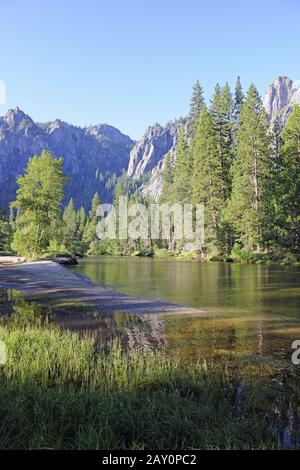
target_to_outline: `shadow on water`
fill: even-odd
[[[97,342],[102,343],[116,339],[120,340],[125,349],[133,350],[139,348],[151,350],[164,347],[164,326],[158,315],[136,315],[117,311],[107,313],[99,308],[82,303],[66,300],[57,302],[52,300],[25,296],[22,292],[10,289],[0,289],[0,315],[2,324],[13,324],[17,326],[45,326],[58,325],[63,329],[76,332],[82,337],[90,336]]]

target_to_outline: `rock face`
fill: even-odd
[[[176,142],[179,130],[184,121],[178,120],[169,123],[164,127],[156,123],[154,126],[148,128],[143,138],[135,144],[131,151],[127,175],[137,179],[147,175],[149,178],[147,183],[143,184],[140,190],[143,195],[150,195],[157,201],[162,189],[162,180],[163,162],[166,155],[169,151],[175,151]]]
[[[148,128],[143,138],[138,142],[135,145],[131,151],[127,175],[134,178],[138,178],[152,171],[161,161],[166,154],[174,147],[180,126],[183,123],[180,121],[175,121],[169,123],[164,127],[157,123],[153,126]]]
[[[265,97],[263,102],[264,108],[269,116],[271,124],[275,122],[277,118],[282,127],[285,123],[295,104],[300,104],[300,89],[299,85],[291,80],[287,77],[280,76],[271,83],[267,89]]]
[[[134,141],[116,129],[106,124],[84,128],[76,127],[58,120],[44,124],[35,123],[31,118],[18,108],[8,111],[6,115],[0,119],[0,205],[7,209],[10,201],[14,200],[16,188],[16,178],[23,173],[30,157],[40,153],[44,149],[48,150],[56,157],[64,157],[64,171],[68,177],[68,182],[65,189],[67,201],[72,195],[77,207],[82,205],[88,209],[93,194],[97,191],[105,202],[111,199],[112,191],[109,180],[114,173],[117,177],[127,170],[131,148],[133,147]]]

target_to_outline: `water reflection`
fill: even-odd
[[[291,341],[300,325],[296,325],[295,318],[282,318],[266,316],[244,315],[223,318],[219,315],[212,316],[182,315],[135,315],[122,312],[107,313],[88,305],[65,301],[61,303],[49,303],[48,299],[26,298],[18,291],[3,289],[0,292],[0,325],[10,328],[28,328],[32,327],[55,328],[59,325],[63,328],[76,332],[80,335],[88,335],[102,342],[118,337],[124,346],[130,350],[137,349],[163,349],[170,357],[177,356],[187,360],[211,360],[210,364],[225,357],[229,360],[228,364],[238,369],[239,380],[236,390],[229,392],[234,394],[234,409],[238,420],[242,419],[245,412],[243,369],[255,384],[259,379],[265,382],[264,393],[271,402],[272,415],[270,419],[270,424],[281,448],[300,448],[300,398],[299,394],[300,370],[290,363]]]
[[[291,365],[291,344],[296,338],[300,338],[300,318],[293,315],[282,316],[267,314],[261,315],[247,314],[221,315],[219,311],[214,314],[187,315],[177,314],[153,314],[139,315],[120,312],[108,313],[90,305],[65,300],[56,302],[52,300],[33,298],[26,298],[20,292],[4,289],[0,293],[0,310],[1,322],[21,326],[29,325],[50,326],[58,323],[62,328],[73,331],[85,336],[91,336],[101,343],[118,337],[127,349],[163,349],[171,357],[178,357],[190,361],[205,357],[216,359],[226,355],[243,360],[251,361],[256,364],[269,364],[283,367]]]

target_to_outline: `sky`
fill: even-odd
[[[163,124],[172,119],[187,115],[193,83],[199,78],[208,101],[217,82],[224,84],[227,80],[233,88],[239,74],[245,90],[253,81],[262,95],[270,82],[279,75],[285,75],[294,80],[300,80],[300,0],[225,0],[42,0],[0,0],[0,80],[6,84],[6,103],[0,105],[0,116],[9,109],[18,106],[36,121],[43,122],[58,118],[79,126],[107,122],[135,139],[141,138],[148,126],[158,122]]]

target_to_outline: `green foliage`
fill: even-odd
[[[12,227],[6,217],[4,210],[0,207],[0,250],[1,252],[5,252],[10,251],[11,242],[12,236]]]
[[[203,90],[200,84],[199,80],[197,80],[197,81],[193,87],[193,91],[190,103],[189,121],[188,122],[189,135],[193,135],[195,129],[197,124],[197,121],[199,117],[203,107],[205,103],[203,95]]]
[[[63,213],[64,230],[64,241],[65,245],[70,252],[74,252],[74,249],[76,242],[78,226],[77,215],[74,207],[74,203],[72,198],[71,198]]]
[[[83,239],[86,244],[89,245],[93,242],[96,242],[97,238],[96,228],[97,228],[98,219],[97,214],[97,210],[101,203],[100,200],[98,193],[95,193],[93,197],[91,206],[91,210],[87,219],[83,233]]]
[[[12,203],[12,207],[17,210],[16,225],[16,229],[12,245],[13,249],[21,255],[31,257],[35,257],[46,251],[50,241],[56,239],[60,216],[61,201],[64,195],[63,190],[65,179],[62,169],[63,159],[54,159],[49,152],[44,150],[40,156],[34,156],[29,162],[24,175],[17,179],[18,186],[16,202]]]
[[[167,203],[172,201],[173,195],[174,173],[174,155],[170,151],[166,156],[164,160],[163,177],[163,182],[162,180],[163,186],[162,193],[160,198],[160,202],[162,203],[166,202]]]
[[[264,245],[271,230],[272,211],[271,200],[274,165],[268,131],[268,121],[256,88],[251,84],[245,103],[242,108],[237,136],[236,160],[233,165],[233,185],[231,199],[229,206],[230,220],[234,228],[237,238],[248,250],[258,250]]]
[[[193,169],[193,155],[189,150],[188,143],[184,126],[180,130],[177,144],[176,149],[176,162],[174,172],[173,198],[175,202],[180,203],[186,202],[190,202],[191,198],[191,184]]]
[[[210,111],[212,116],[214,129],[216,136],[216,150],[218,154],[219,161],[221,162],[221,172],[220,176],[225,184],[222,185],[223,195],[224,202],[229,197],[231,190],[231,175],[230,171],[233,160],[232,122],[232,116],[233,104],[232,97],[229,85],[227,84],[221,89],[217,84],[211,103]]]
[[[193,179],[192,183],[193,191],[193,200],[194,204],[204,203],[205,229],[205,244],[207,248],[214,250],[219,247],[220,240],[221,217],[221,213],[225,203],[226,193],[226,182],[222,175],[222,160],[218,151],[218,138],[213,119],[206,107],[204,107],[201,113],[195,135],[194,158]]]
[[[233,112],[233,120],[235,125],[238,124],[242,107],[244,103],[245,97],[242,88],[240,77],[238,77],[237,80],[236,84],[234,97]]]
[[[299,252],[300,246],[300,106],[296,105],[287,122],[281,134],[282,144],[280,151],[280,159],[281,169],[280,167],[279,203],[278,207],[279,213],[280,240],[284,246],[291,247],[294,251]]]

